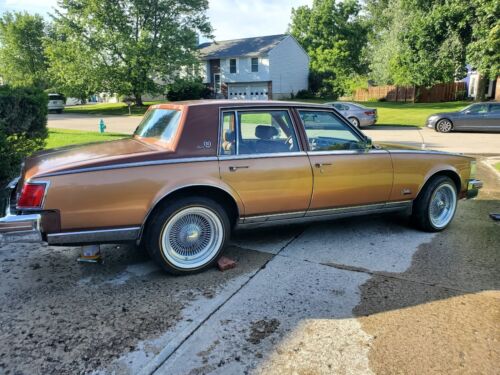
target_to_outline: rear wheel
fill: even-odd
[[[348,118],[351,123],[357,128],[359,128],[360,127],[360,123],[358,119],[355,117],[350,117]]]
[[[451,121],[447,119],[441,119],[443,120],[439,120],[436,125],[436,130],[439,132],[446,133],[451,132],[452,128],[453,130],[453,125]]]
[[[210,267],[218,258],[230,233],[230,223],[226,212],[223,207],[213,200],[202,197],[188,197],[172,203],[157,212],[150,222],[145,235],[146,248],[153,258],[168,272],[174,274],[187,274],[197,272]]]
[[[435,176],[426,184],[414,203],[412,218],[417,227],[426,231],[435,232],[445,229],[451,222],[455,214],[457,206],[457,189],[454,182],[448,177],[444,176]]]

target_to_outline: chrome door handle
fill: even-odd
[[[229,170],[232,172],[234,172],[238,170],[239,169],[247,169],[250,167],[248,166],[229,166]]]
[[[322,168],[324,166],[329,166],[333,164],[331,163],[316,163],[315,166],[317,168]]]

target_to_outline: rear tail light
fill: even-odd
[[[364,112],[366,114],[364,115],[372,116],[376,114],[376,112],[374,111],[368,111]]]
[[[42,208],[44,196],[45,196],[46,187],[47,187],[45,183],[27,183],[23,185],[17,204],[17,209],[36,208]]]

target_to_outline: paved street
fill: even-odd
[[[102,116],[79,114],[62,113],[64,114],[48,114],[48,128],[67,129],[98,132],[100,119],[104,120],[106,127],[106,132],[132,134],[142,118],[142,116]]]
[[[489,168],[480,163],[479,175],[486,183],[479,200],[461,202],[456,219],[447,231],[437,234],[423,233],[410,228],[405,217],[394,215],[347,219],[324,223],[240,232],[233,239],[226,254],[238,262],[237,268],[222,273],[214,269],[188,278],[166,276],[143,254],[132,246],[104,246],[105,263],[101,265],[83,265],[75,262],[79,249],[49,247],[30,244],[0,246],[0,374],[68,374],[88,372],[126,374],[335,374],[389,374],[498,373],[500,284],[498,248],[500,227],[487,216],[489,212],[500,211],[500,178]]]
[[[414,127],[405,127],[371,126],[373,127],[363,128],[363,131],[376,142],[389,142],[402,143],[413,146],[420,147],[424,144],[426,148],[452,152],[460,152],[474,154],[500,154],[500,133],[458,133],[442,134],[426,128],[422,129]],[[112,132],[132,134],[142,118],[138,116],[95,116],[71,114],[50,114],[48,124],[49,128],[58,128],[91,131],[98,131],[98,125],[101,118],[104,120],[107,127],[106,131]]]

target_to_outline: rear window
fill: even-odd
[[[135,132],[135,135],[147,138],[155,138],[162,141],[167,142],[171,141],[175,134],[179,124],[181,115],[181,112],[177,110],[165,109],[152,109],[147,112]]]
[[[49,95],[49,100],[64,100],[64,99],[62,95],[54,94],[49,94],[48,97]]]

